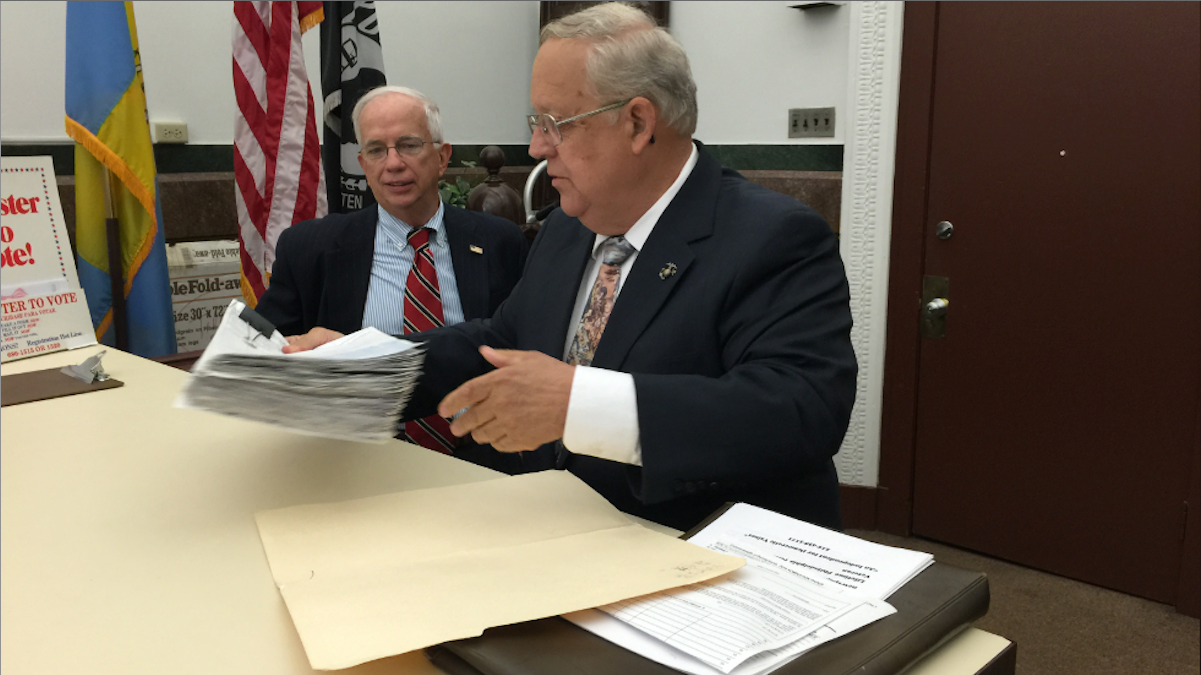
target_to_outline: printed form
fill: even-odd
[[[862,600],[829,594],[820,586],[779,564],[736,545],[729,544],[709,549],[746,558],[748,565],[721,579],[688,586],[675,592],[659,593],[600,607],[602,611],[726,673],[749,657],[762,651],[784,646],[856,607]]]
[[[732,540],[746,546],[754,544],[808,577],[822,580],[870,598],[885,599],[923,570],[933,564],[933,557],[927,553],[882,545],[853,537],[746,504],[736,504],[688,541],[706,547],[722,540]]]
[[[930,555],[871,543],[745,504],[736,505],[688,541],[709,549],[746,558],[747,566],[721,579],[563,616],[586,630],[660,663],[694,675],[765,675],[814,647],[858,629],[895,612],[884,599],[934,561]]]

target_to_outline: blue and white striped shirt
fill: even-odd
[[[371,326],[392,335],[403,335],[404,290],[406,281],[414,259],[415,251],[407,242],[407,235],[414,229],[378,206],[378,217],[371,277],[363,319],[363,327]],[[445,205],[440,204],[437,213],[423,226],[431,229],[430,245],[442,298],[444,323],[449,326],[465,320],[455,278],[444,220]]]

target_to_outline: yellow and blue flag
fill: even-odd
[[[131,1],[72,1],[67,3],[65,119],[67,134],[75,140],[76,237],[79,279],[86,294],[98,341],[112,345],[114,340],[111,285],[109,277],[104,181],[108,179],[105,169],[111,174],[113,208],[119,224],[130,352],[147,357],[176,353],[176,342],[155,161],[150,135],[135,22]]]

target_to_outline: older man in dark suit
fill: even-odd
[[[378,205],[348,214],[334,214],[290,227],[279,238],[270,286],[255,308],[285,335],[301,334],[319,325],[346,333],[370,326],[398,335],[491,316],[519,280],[526,252],[525,240],[515,223],[486,214],[468,211],[442,203],[437,188],[451,155],[451,146],[443,140],[439,110],[431,100],[413,89],[383,86],[366,94],[354,108],[353,119],[361,150],[359,160]],[[435,417],[405,425],[407,440],[448,453],[457,445],[446,421]]]
[[[561,196],[561,208],[548,218],[531,250],[523,281],[487,325],[463,324],[423,334],[429,345],[424,375],[405,415],[422,415],[438,406],[444,415],[467,407],[451,428],[503,453],[520,453],[524,470],[564,469],[575,473],[622,510],[684,530],[727,501],[745,501],[829,527],[839,528],[838,483],[832,460],[847,428],[856,388],[856,361],[850,340],[849,292],[834,233],[815,211],[788,197],[766,190],[723,168],[691,137],[697,120],[695,89],[686,55],[675,41],[636,9],[607,3],[546,25],[532,75],[531,154],[548,159],[547,171]],[[319,329],[295,342],[304,349],[333,337]]]

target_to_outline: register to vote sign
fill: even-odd
[[[80,288],[69,242],[64,225],[50,157],[4,157],[0,166],[0,323],[0,362],[96,343],[84,294]]]

